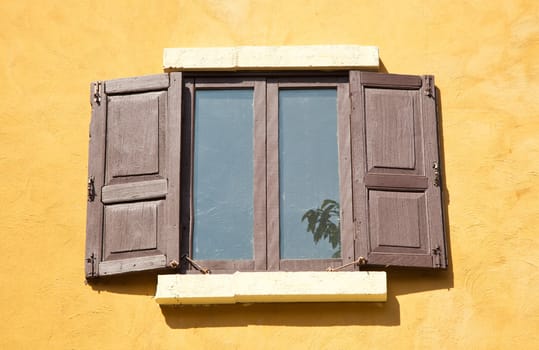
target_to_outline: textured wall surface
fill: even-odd
[[[155,349],[298,348],[349,349],[356,348],[539,349],[539,43],[539,2],[534,0],[435,1],[409,0],[253,1],[43,1],[0,1],[0,206],[0,267],[0,349]],[[307,45],[312,44],[353,44],[378,46],[384,68],[391,73],[434,74],[441,93],[444,168],[452,269],[435,273],[411,271],[389,272],[388,303],[367,304],[301,304],[160,308],[152,298],[157,280],[151,276],[120,277],[89,286],[84,283],[83,262],[85,227],[88,127],[90,118],[89,85],[91,80],[160,73],[163,48],[250,45]]]

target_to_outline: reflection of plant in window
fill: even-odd
[[[339,203],[334,200],[329,199],[325,199],[320,207],[315,209],[310,209],[302,216],[302,222],[307,219],[307,232],[312,232],[314,242],[317,243],[322,239],[328,239],[332,246],[332,248],[337,250],[333,254],[332,258],[339,258],[341,254],[340,225],[340,217],[339,215],[340,207]]]

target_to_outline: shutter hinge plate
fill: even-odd
[[[96,196],[94,181],[95,181],[94,176],[89,176],[88,179],[87,190],[88,202],[93,202],[95,198],[95,194]]]
[[[432,166],[434,175],[433,185],[436,187],[439,187],[440,185],[440,170],[439,163],[436,161],[434,161]]]
[[[432,249],[432,253],[435,257],[434,266],[437,267],[441,267],[441,250],[440,245],[436,245],[435,248]]]
[[[90,257],[86,259],[86,262],[89,264],[91,264],[91,271],[89,275],[89,277],[95,277],[96,274],[95,269],[96,254],[94,253],[92,253]]]
[[[98,105],[100,105],[101,101],[101,93],[102,87],[103,85],[101,81],[97,81],[93,83],[93,94],[92,92],[94,102]]]
[[[435,97],[435,93],[434,76],[430,75],[427,75],[423,77],[424,82],[423,83],[424,88],[424,92],[426,96],[434,98]]]

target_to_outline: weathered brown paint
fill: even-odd
[[[122,94],[129,90],[130,93],[139,92],[165,90],[169,87],[170,83],[168,74],[161,74],[159,75],[151,75],[110,80],[106,82],[104,91],[106,95],[117,94]],[[182,73],[173,73],[177,75]]]
[[[354,230],[352,206],[352,187],[351,164],[350,116],[351,112],[349,83],[347,78],[339,78],[337,86],[337,109],[338,131],[339,167],[340,212],[341,234],[341,260],[343,265],[351,262],[355,259],[354,244]],[[353,265],[343,270],[354,270]]]
[[[268,79],[267,92],[268,100],[267,104],[268,132],[267,137],[268,151],[267,162],[268,176],[267,180],[268,194],[267,213],[268,219],[268,270],[324,270],[330,266],[336,266],[353,261],[354,255],[352,221],[350,161],[349,122],[350,104],[348,86],[348,81],[346,77],[322,77],[289,76],[282,78]],[[341,259],[280,259],[279,194],[279,132],[278,117],[279,103],[278,96],[280,88],[327,88],[325,87],[337,88],[337,105],[339,168],[339,183],[341,202]]]
[[[379,74],[351,71],[350,75],[352,104],[353,108],[351,125],[352,145],[354,216],[357,237],[356,250],[359,255],[366,257],[369,264],[446,268],[445,249],[440,186],[434,186],[434,175],[428,165],[439,161],[438,152],[436,111],[434,98],[421,90],[423,77]],[[441,254],[440,260],[436,255]]]
[[[352,262],[361,256],[367,257],[369,264],[428,267],[446,267],[445,242],[442,219],[440,186],[434,186],[434,173],[428,166],[433,162],[439,162],[435,102],[432,95],[424,93],[422,77],[369,73],[352,71],[348,78],[341,76],[312,76],[274,75],[270,78],[251,76],[207,76],[182,80],[182,73],[170,73],[170,85],[163,82],[167,75],[122,79],[105,83],[104,91],[116,95],[93,102],[92,137],[90,144],[90,175],[95,176],[96,200],[88,204],[88,231],[87,258],[94,254],[106,274],[119,273],[167,266],[173,255],[180,262],[180,235],[183,242],[182,254],[190,254],[192,227],[192,168],[194,105],[195,89],[254,88],[254,260],[206,260],[199,263],[217,272],[240,270],[321,270]],[[313,88],[318,87],[337,87],[339,171],[341,204],[341,259],[280,259],[279,248],[278,88]],[[134,139],[148,138],[138,143],[126,143],[122,130],[134,125]],[[111,147],[105,160],[105,135],[109,135]],[[152,199],[149,207],[138,205],[136,201]],[[103,203],[114,206],[106,209],[108,219],[103,217]],[[116,120],[108,123],[110,130],[105,130],[110,113]],[[147,259],[130,265],[129,259]],[[91,265],[87,264],[87,276],[91,277]],[[148,218],[135,225],[140,215]],[[126,111],[135,118],[125,119]],[[141,145],[150,152],[140,152]],[[94,273],[100,274],[94,265]]]
[[[179,203],[180,141],[181,73],[172,73],[169,85],[169,74],[107,81],[100,102],[94,101],[92,119],[92,133],[95,137],[90,139],[89,175],[95,178],[96,199],[88,204],[87,255],[86,273],[87,277],[167,267],[170,262],[179,260]],[[122,94],[111,96],[107,94]]]
[[[267,231],[268,271],[278,271],[280,259],[279,254],[280,247],[279,234],[279,170],[278,165],[279,155],[278,151],[279,147],[278,118],[278,80],[272,79],[268,79],[267,84],[267,152]]]
[[[90,127],[88,177],[94,179],[95,196],[92,201],[88,201],[87,208],[86,239],[85,264],[85,274],[87,278],[98,277],[98,267],[102,254],[103,205],[101,201],[101,190],[104,180],[104,156],[106,141],[106,118],[107,98],[100,98],[99,104],[94,97],[94,85],[99,82],[93,82],[90,91],[92,107],[92,115]]]
[[[183,186],[182,195],[182,209],[181,214],[184,221],[189,222],[189,226],[184,223],[182,231],[182,240],[188,240],[189,244],[185,244],[181,254],[192,255],[193,211],[193,194],[192,190],[193,178],[194,126],[196,121],[195,110],[195,96],[197,90],[202,89],[253,88],[254,92],[253,96],[254,110],[254,154],[253,171],[254,177],[253,186],[254,214],[253,231],[254,239],[252,260],[196,260],[200,265],[206,267],[215,272],[233,271],[234,269],[242,271],[266,270],[266,220],[265,195],[266,191],[265,156],[265,107],[266,101],[265,80],[260,78],[249,78],[205,77],[201,78],[190,78],[185,80],[185,89],[188,93],[184,100],[183,121],[184,149],[182,155],[182,182]]]
[[[265,79],[259,79],[255,81],[254,90],[254,179],[253,184],[254,225],[253,229],[254,241],[255,270],[259,271],[263,271],[267,269],[267,212],[266,208],[267,198],[267,190],[266,185],[267,181],[266,164],[267,166],[266,153],[266,102],[266,83]]]
[[[155,180],[152,180],[122,183],[104,186],[102,189],[102,202],[106,204],[138,200],[143,200],[159,198],[164,198],[168,192],[168,184],[166,179],[159,179]]]

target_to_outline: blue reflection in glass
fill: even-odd
[[[197,259],[252,259],[253,253],[253,89],[225,89],[223,90],[197,90],[195,97],[194,160],[194,181],[193,186],[194,208],[193,243],[193,256]]]
[[[286,90],[279,90],[279,175],[280,197],[280,256],[284,259],[340,258],[339,185],[338,166],[337,119],[337,89],[298,89]]]

